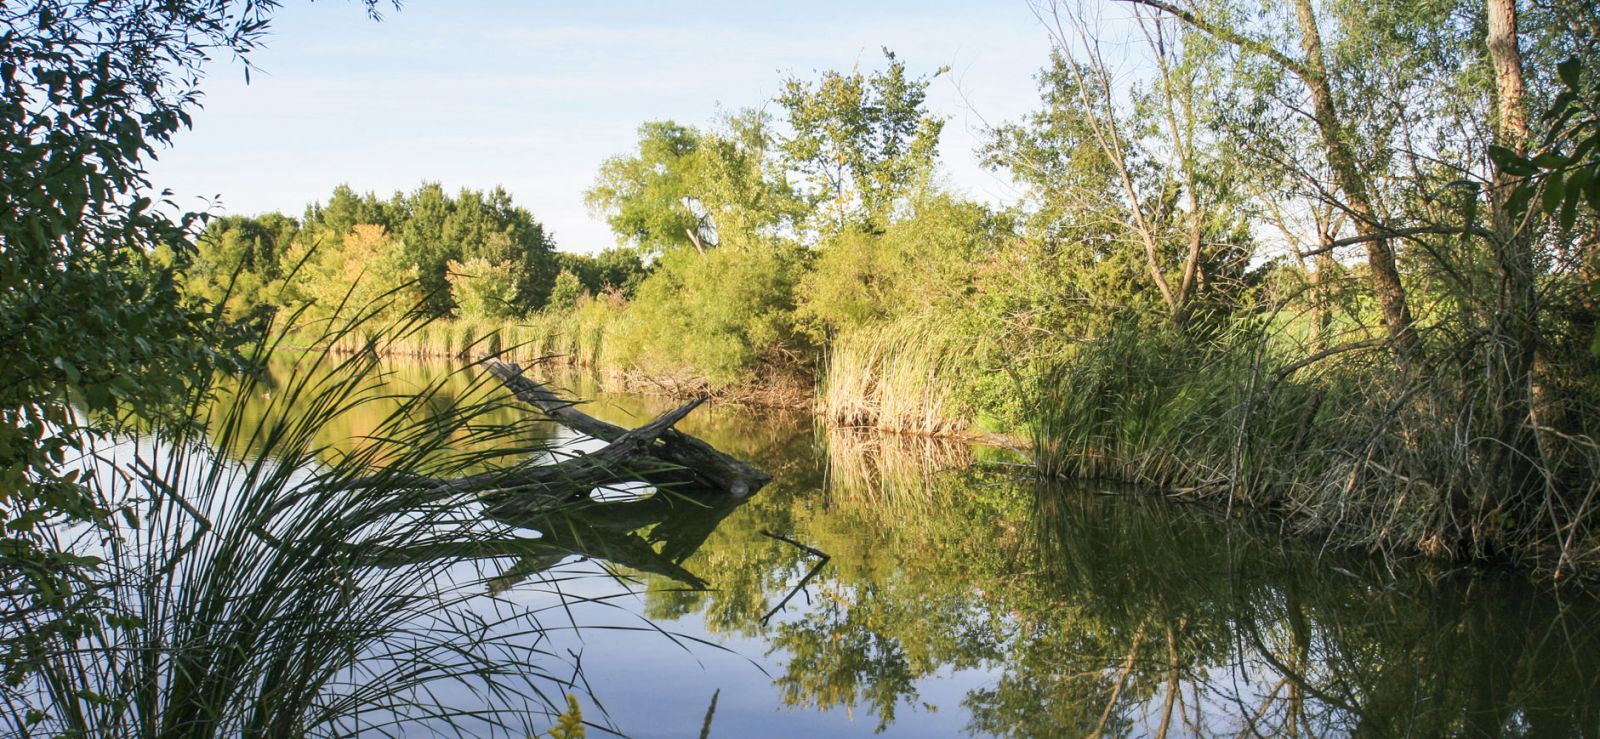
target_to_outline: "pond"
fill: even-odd
[[[1371,558],[1322,552],[1259,521],[1247,524],[1108,484],[1038,485],[1018,473],[1012,452],[959,443],[825,428],[806,415],[710,405],[692,413],[679,428],[773,473],[773,483],[744,501],[632,495],[518,525],[538,530],[547,547],[490,559],[481,587],[506,603],[542,613],[542,649],[589,690],[576,691],[586,720],[635,737],[989,736],[1369,735],[1374,736],[1591,736],[1600,734],[1600,609],[1590,596],[1552,591],[1517,576],[1442,570],[1414,562],[1390,569]],[[665,399],[607,393],[582,376],[555,378],[601,419],[633,427],[674,406]],[[387,383],[400,395],[452,370],[447,364],[399,363]],[[574,442],[527,414],[533,437]],[[340,433],[358,437],[367,421],[353,417]]]

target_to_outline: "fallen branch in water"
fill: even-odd
[[[587,499],[595,488],[639,481],[658,488],[668,487],[681,492],[715,492],[743,499],[772,480],[768,474],[726,454],[699,439],[672,427],[706,400],[701,397],[664,414],[644,426],[629,430],[591,417],[538,382],[528,379],[517,365],[492,359],[483,362],[486,369],[504,382],[517,398],[534,406],[548,418],[571,429],[607,442],[603,448],[550,463],[528,463],[504,470],[458,478],[443,479],[382,473],[341,484],[344,489],[382,488],[414,491],[430,502],[471,496],[487,503],[489,515],[504,515],[537,510],[554,501]]]
[[[722,452],[696,437],[668,427],[659,434],[659,443],[649,443],[641,450],[645,455],[669,466],[681,468],[691,482],[740,497],[748,496],[770,482],[771,475]],[[604,441],[613,442],[632,432],[583,413],[573,402],[562,398],[544,385],[528,377],[519,365],[496,359],[485,359],[480,364],[506,385],[518,399],[532,405],[553,420],[573,430]],[[691,410],[705,399],[700,398],[685,407]]]

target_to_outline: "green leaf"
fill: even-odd
[[[1531,160],[1532,165],[1539,168],[1548,170],[1564,167],[1570,163],[1568,157],[1557,151],[1549,151],[1540,154]]]
[[[1548,214],[1554,212],[1564,196],[1565,192],[1563,177],[1560,172],[1553,172],[1545,181],[1545,186],[1542,197],[1541,207],[1543,212]]]
[[[1510,149],[1496,145],[1489,145],[1488,152],[1491,160],[1504,171],[1517,176],[1529,176],[1537,172],[1537,168],[1525,158]]]
[[[62,357],[58,356],[54,359],[53,364],[66,375],[68,381],[75,385],[79,383],[81,375],[73,363]]]
[[[1535,192],[1534,188],[1528,186],[1524,185],[1515,188],[1508,199],[1506,207],[1511,214],[1519,217],[1528,212],[1528,205]]]
[[[1557,65],[1557,75],[1568,88],[1575,91],[1579,88],[1581,72],[1581,65],[1578,58],[1574,56],[1569,58]]]
[[[1600,211],[1600,161],[1598,161],[1590,168],[1589,177],[1589,185],[1586,189],[1586,193],[1589,206],[1595,210]]]

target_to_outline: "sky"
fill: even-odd
[[[816,79],[825,69],[882,68],[882,47],[892,48],[914,76],[949,67],[929,88],[928,109],[946,120],[941,152],[947,188],[987,202],[1006,202],[1017,196],[1004,176],[983,169],[974,153],[988,127],[1022,117],[1038,103],[1034,74],[1047,62],[1050,41],[1025,0],[718,2],[499,0],[410,0],[375,23],[356,0],[290,1],[276,13],[266,47],[254,53],[248,84],[242,63],[218,58],[203,84],[203,109],[150,168],[153,184],[173,190],[182,208],[239,214],[280,211],[297,216],[342,183],[385,196],[435,180],[447,189],[503,187],[551,231],[563,251],[591,252],[617,243],[607,227],[582,204],[603,159],[632,150],[640,123],[668,118],[691,126],[711,123],[719,111],[767,106],[786,78]]]

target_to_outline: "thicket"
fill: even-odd
[[[211,219],[197,238],[195,251],[177,258],[192,293],[225,308],[228,317],[238,320],[269,315],[284,309],[310,308],[314,315],[332,315],[342,302],[362,306],[391,291],[402,291],[408,299],[390,301],[396,305],[420,305],[422,315],[432,318],[463,317],[511,322],[543,309],[553,301],[570,308],[582,293],[635,288],[645,271],[637,254],[612,249],[593,256],[557,253],[543,226],[501,188],[484,191],[465,189],[452,196],[435,183],[426,183],[413,191],[382,199],[340,185],[326,202],[311,203],[299,219],[275,212],[257,216],[228,216]]]
[[[1038,112],[993,129],[983,155],[1022,189],[1021,202],[1001,209],[973,204],[939,187],[935,154],[941,123],[922,109],[929,78],[912,78],[892,54],[882,69],[787,80],[765,145],[747,113],[741,139],[726,120],[706,132],[668,122],[642,127],[639,148],[606,164],[590,200],[625,240],[669,265],[640,284],[652,299],[618,305],[614,335],[640,337],[611,356],[626,363],[691,365],[720,384],[767,377],[775,365],[816,375],[822,409],[842,424],[943,432],[974,421],[1033,434],[1041,470],[1059,475],[1113,477],[1279,513],[1293,527],[1355,545],[1468,559],[1516,559],[1558,574],[1588,567],[1600,552],[1592,527],[1600,464],[1594,306],[1597,158],[1593,68],[1598,24],[1584,4],[1435,3],[1213,8],[1139,0],[1110,20],[1096,3],[1040,2],[1033,6],[1056,48],[1040,73]],[[791,255],[762,282],[728,268],[729,254],[789,242]],[[768,178],[766,187],[712,187],[731,171]],[[739,216],[753,206],[735,193],[761,193],[770,221]],[[731,139],[746,143],[735,168],[714,145]]]
[[[342,194],[304,220],[328,244],[369,222],[385,226],[403,259],[363,258],[364,268],[417,279],[436,314],[515,325],[519,337],[591,364],[692,381],[674,387],[730,388],[786,376],[817,384],[820,409],[838,423],[943,434],[977,425],[1034,435],[1041,468],[1052,473],[1116,477],[1277,511],[1298,527],[1372,547],[1468,558],[1520,558],[1559,572],[1600,555],[1592,530],[1599,463],[1600,376],[1595,357],[1597,126],[1593,69],[1600,24],[1583,2],[1560,0],[1523,8],[1502,1],[1331,5],[1302,0],[1271,8],[1136,0],[1115,6],[1041,0],[1032,6],[1055,47],[1038,75],[1038,110],[991,129],[981,156],[1018,186],[1019,201],[1002,207],[975,203],[941,185],[936,151],[944,122],[926,111],[926,91],[943,70],[919,78],[889,51],[879,67],[787,79],[769,108],[724,115],[701,127],[660,120],[640,126],[638,146],[603,163],[587,201],[618,235],[619,249],[591,258],[553,254],[525,212],[502,205],[487,211],[512,214],[452,246],[419,246],[445,230],[410,228],[398,215],[419,208]],[[256,222],[265,244],[287,219]],[[335,266],[304,259],[313,282]],[[484,247],[490,234],[516,249]]]

